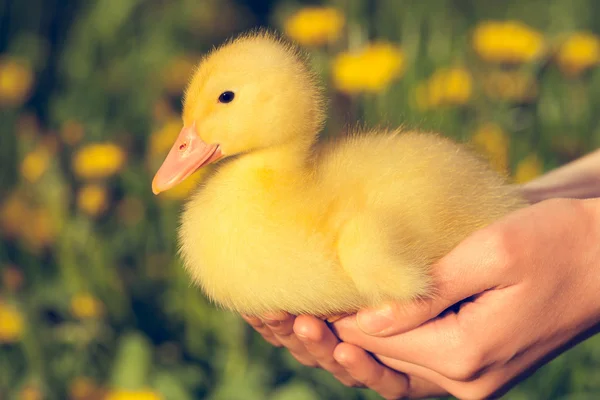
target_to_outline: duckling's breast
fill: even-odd
[[[226,308],[248,314],[259,314],[269,311],[282,310],[297,314],[329,315],[356,309],[361,306],[355,286],[339,265],[334,248],[335,239],[329,226],[327,212],[330,208],[325,196],[318,196],[307,186],[272,175],[264,171],[259,171],[252,176],[233,180],[216,178],[192,198],[183,215],[180,233],[182,255],[187,269],[209,298]]]

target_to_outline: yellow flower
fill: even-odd
[[[0,59],[0,104],[14,105],[21,105],[27,98],[33,85],[34,76],[30,66],[24,61],[12,58]]]
[[[50,163],[50,153],[44,146],[39,146],[34,150],[27,154],[21,164],[21,174],[25,179],[31,183],[36,183],[47,169]]]
[[[332,67],[334,84],[340,91],[348,93],[369,92],[380,92],[390,85],[393,80],[401,75],[403,71],[405,62],[403,53],[398,47],[386,42],[376,42],[370,44],[356,52],[346,52],[338,54],[333,61]]]
[[[22,336],[24,329],[24,319],[21,313],[14,307],[0,301],[0,343],[13,343],[19,340]]]
[[[71,300],[71,312],[76,318],[83,319],[97,318],[103,315],[104,310],[104,306],[102,302],[88,293],[82,292],[84,293],[79,293],[73,296]]]
[[[568,75],[576,75],[587,69],[596,65],[600,62],[600,38],[595,34],[587,32],[574,33],[563,42],[558,51],[556,58],[557,63],[562,72]]]
[[[73,156],[73,166],[75,174],[82,178],[91,179],[104,178],[115,174],[122,168],[125,162],[125,152],[118,146],[111,143],[97,143],[82,148]]]
[[[518,184],[525,183],[537,177],[542,174],[543,170],[543,166],[541,161],[538,156],[534,154],[531,154],[526,157],[518,164],[515,172],[514,181]]]
[[[182,56],[173,59],[162,72],[162,80],[165,88],[168,93],[174,95],[180,95],[188,83],[189,78],[192,74],[198,62],[199,61],[195,58],[187,56]]]
[[[62,127],[60,134],[63,141],[67,144],[72,146],[80,142],[84,135],[84,129],[83,125],[73,120],[68,120]]]
[[[333,42],[338,38],[345,23],[345,19],[343,15],[339,10],[329,7],[306,7],[298,11],[287,19],[284,24],[284,31],[292,39],[300,44],[307,46],[318,46]]]
[[[77,197],[77,205],[80,210],[91,216],[97,216],[106,210],[108,201],[107,189],[103,185],[95,184],[87,184],[79,190]]]
[[[488,159],[493,168],[500,173],[505,174],[508,170],[508,159],[509,137],[498,125],[489,123],[485,124],[476,131],[471,140],[476,150],[477,150]]]
[[[486,21],[479,24],[475,29],[473,35],[473,46],[475,51],[483,60],[494,63],[505,63],[512,64],[532,61],[542,54],[544,47],[544,39],[542,34],[534,30],[523,23],[518,21]]]
[[[116,390],[109,392],[105,398],[105,400],[161,400],[164,398],[157,393],[150,390]]]
[[[538,90],[538,84],[534,77],[525,73],[517,71],[494,71],[485,77],[483,83],[484,91],[489,97],[505,101],[531,101],[537,96]]]
[[[467,103],[471,97],[473,90],[473,80],[469,71],[460,67],[444,68],[437,71],[425,82],[417,86],[416,93],[417,104],[420,109],[424,109],[448,105],[459,105]]]

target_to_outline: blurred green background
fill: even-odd
[[[600,3],[590,0],[334,0],[326,2],[226,0],[0,0],[0,357],[0,399],[205,399],[242,400],[374,399],[379,397],[365,390],[345,388],[325,372],[302,367],[284,351],[270,347],[236,316],[214,308],[189,281],[175,252],[179,208],[202,174],[157,198],[151,194],[150,180],[180,129],[181,95],[194,64],[205,52],[232,35],[259,25],[280,29],[307,49],[328,88],[331,104],[325,135],[337,135],[358,120],[367,125],[400,125],[438,131],[473,145],[513,180],[521,183],[600,146],[600,83]],[[506,395],[510,399],[591,399],[600,396],[600,338],[593,338],[564,354]]]

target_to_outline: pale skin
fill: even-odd
[[[450,394],[465,399],[488,398],[502,394],[527,375],[571,346],[600,331],[600,201],[599,196],[600,151],[541,177],[522,188],[525,195],[534,205],[518,211],[473,234],[433,267],[436,296],[406,305],[390,304],[376,310],[362,310],[357,314],[337,321],[330,326],[312,316],[268,315],[262,318],[244,317],[270,344],[286,347],[297,360],[304,365],[326,369],[345,385],[368,387],[387,399],[426,398]],[[576,197],[581,199],[549,199],[563,196]]]

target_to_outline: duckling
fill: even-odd
[[[276,311],[314,315],[325,319],[347,314],[386,301],[409,301],[432,294],[435,289],[431,277],[431,266],[471,233],[523,205],[521,197],[488,164],[466,148],[436,134],[398,130],[358,131],[325,144],[316,142],[325,118],[325,103],[322,89],[306,58],[295,46],[268,32],[245,34],[219,47],[201,61],[184,95],[183,128],[152,183],[155,195],[174,186],[201,167],[216,162],[217,167],[185,204],[179,232],[180,249],[186,270],[209,298],[224,308],[253,316]]]

